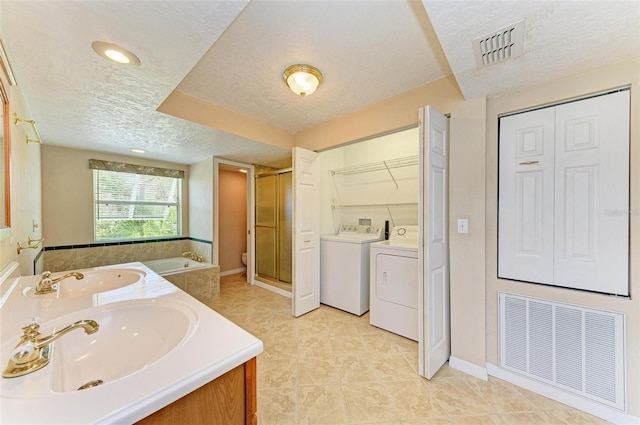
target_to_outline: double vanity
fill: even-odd
[[[76,271],[65,277],[65,273],[0,279],[0,310],[1,330],[0,365],[3,369],[3,377],[0,381],[0,423],[141,423],[146,424],[167,423],[180,419],[192,423],[256,423],[256,357],[263,349],[262,342],[138,262]]]

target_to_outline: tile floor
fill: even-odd
[[[359,317],[325,306],[296,319],[291,317],[291,300],[266,290],[246,284],[244,277],[239,274],[221,277],[221,298],[207,305],[264,341],[265,351],[258,356],[258,425],[347,424],[402,424],[406,425],[429,424],[445,425],[460,424],[602,424],[606,422],[554,401],[494,378],[487,382],[468,376],[445,365],[430,382],[417,374],[417,343],[371,326],[367,314]]]

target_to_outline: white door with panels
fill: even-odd
[[[420,231],[418,251],[419,283],[418,312],[419,372],[429,380],[450,357],[449,275],[448,195],[449,145],[449,119],[430,106],[419,109],[420,123],[420,156],[419,161],[420,175],[419,226]]]
[[[626,90],[500,118],[499,235],[498,277],[627,296],[628,292],[629,158],[629,91]]]
[[[499,232],[500,246],[499,277],[541,283],[553,282],[553,226],[548,224],[554,221],[554,153],[553,148],[555,113],[552,107],[531,112],[514,115],[500,120],[500,184]]]
[[[628,296],[629,202],[629,90],[568,104],[556,106],[555,226],[555,248],[554,281],[565,286]]]
[[[320,307],[320,247],[318,209],[319,211],[319,194],[317,164],[318,153],[294,146],[293,151],[293,262],[292,270],[293,276],[292,293],[293,304],[292,308],[293,316],[298,317]]]

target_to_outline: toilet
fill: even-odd
[[[247,253],[246,252],[242,254],[241,260],[243,265],[246,266],[247,257]]]

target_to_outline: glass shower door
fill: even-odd
[[[292,249],[293,203],[292,176],[291,172],[278,174],[279,179],[278,184],[278,277],[279,281],[292,284]]]
[[[268,277],[277,280],[277,212],[276,208],[277,204],[277,175],[270,175],[256,178],[256,271],[258,275]]]

